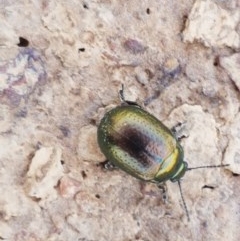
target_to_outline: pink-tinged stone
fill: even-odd
[[[62,177],[64,178],[61,178],[59,186],[59,192],[61,196],[65,198],[69,198],[74,197],[76,193],[80,190],[80,185],[82,185],[78,181],[73,179],[66,176]]]

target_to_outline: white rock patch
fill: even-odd
[[[221,47],[226,46],[236,49],[240,47],[240,39],[239,35],[235,30],[239,22],[240,16],[239,10],[234,11],[236,12],[231,12],[221,8],[211,0],[197,0],[193,7],[186,23],[186,27],[183,33],[185,43],[186,42],[191,42],[191,43],[195,40],[202,42],[206,47],[215,46]]]
[[[57,198],[57,193],[54,187],[57,186],[58,181],[63,175],[63,168],[61,164],[61,158],[62,152],[60,148],[56,147],[44,147],[37,151],[31,163],[27,176],[26,187],[28,195],[32,197],[39,198],[47,200],[52,199],[50,200]]]

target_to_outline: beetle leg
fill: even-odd
[[[158,183],[157,186],[160,190],[162,194],[162,198],[164,203],[167,203],[168,199],[167,191],[167,187],[165,182],[161,183]]]
[[[185,123],[182,123],[180,122],[178,123],[174,126],[171,129],[171,131],[177,140],[180,141],[184,138],[188,137],[189,136],[183,133],[185,129],[185,127],[184,129]]]
[[[178,130],[182,125],[181,121],[180,123],[179,121],[176,125],[171,128],[172,133],[175,134],[179,131]]]
[[[112,170],[117,169],[119,168],[111,162],[112,161],[107,160],[105,161],[100,164],[104,169],[112,171]]]

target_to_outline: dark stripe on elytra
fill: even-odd
[[[150,139],[138,130],[137,129],[130,126],[129,126],[122,128],[120,132],[115,132],[113,136],[110,137],[112,142],[115,145],[119,147],[129,154],[131,156],[137,160],[138,160],[141,165],[145,167],[151,166],[153,157],[153,155],[146,150],[146,147],[150,141]]]

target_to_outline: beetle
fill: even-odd
[[[180,183],[180,179],[184,176],[185,172],[193,169],[202,168],[221,167],[227,165],[218,165],[204,166],[189,168],[187,163],[184,159],[184,152],[179,140],[175,135],[174,130],[171,130],[167,127],[159,120],[135,102],[125,100],[122,87],[119,93],[122,104],[114,108],[105,114],[98,127],[97,136],[100,149],[107,159],[109,161],[114,165],[134,177],[141,180],[158,184],[164,183],[169,180],[173,182],[177,182],[179,186],[181,196],[186,213],[189,221],[188,211],[183,197]]]

